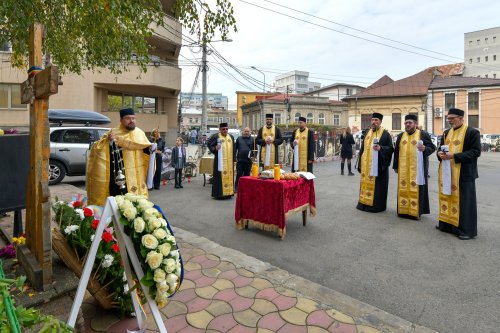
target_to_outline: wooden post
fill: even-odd
[[[30,170],[27,188],[26,207],[26,246],[29,251],[25,256],[34,255],[39,266],[38,273],[28,274],[32,283],[38,291],[52,282],[52,262],[50,216],[50,194],[48,186],[48,163],[50,150],[49,141],[48,102],[48,94],[41,96],[34,91],[32,101],[30,105]],[[29,67],[42,67],[42,47],[43,25],[36,23],[30,28],[29,53]],[[40,79],[38,84],[34,84],[33,90],[40,85],[45,86],[50,84],[43,84]],[[22,263],[30,262],[20,258]],[[40,280],[39,273],[40,269],[42,275]]]

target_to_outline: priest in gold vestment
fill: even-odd
[[[393,168],[398,175],[398,183],[397,208],[398,216],[413,219],[420,219],[420,214],[430,214],[429,202],[427,178],[428,174],[428,158],[436,149],[428,133],[417,128],[418,122],[417,116],[413,114],[405,115],[405,131],[399,134],[396,141],[394,153]]]
[[[219,126],[219,133],[212,135],[209,139],[207,145],[209,149],[214,155],[213,176],[212,197],[216,199],[226,199],[231,198],[234,194],[234,166],[235,158],[234,139],[232,135],[228,133],[228,123],[221,123]]]
[[[283,143],[283,141],[280,129],[273,124],[273,114],[266,114],[266,125],[260,128],[257,135],[256,140],[256,144],[260,146],[260,160],[265,170],[273,168],[275,164],[279,164],[279,154],[278,150],[279,146]]]
[[[360,161],[358,164],[358,172],[360,172],[360,184],[359,201],[356,208],[360,210],[374,213],[381,212],[386,210],[387,199],[389,179],[389,169],[394,149],[391,134],[381,126],[383,115],[379,113],[373,113],[371,120],[371,127],[365,136],[359,153],[360,157]]]
[[[112,129],[99,140],[92,145],[87,162],[86,181],[88,204],[103,206],[108,196],[114,196],[127,193],[138,194],[148,196],[148,189],[146,183],[151,144],[142,130],[136,127],[134,110],[130,108],[120,109],[120,125]],[[121,170],[125,177],[125,182],[124,187],[117,185],[116,180],[119,170]]]
[[[294,132],[292,136],[292,140],[294,140],[290,142],[292,149],[298,148],[298,160],[297,164],[299,168],[295,169],[295,153],[292,165],[292,172],[300,171],[307,172],[313,172],[313,167],[315,147],[314,142],[314,135],[313,131],[306,127],[306,117],[299,117],[299,127]]]
[[[480,131],[465,124],[464,119],[465,111],[451,107],[448,113],[447,120],[451,128],[444,131],[441,141],[441,145],[437,155],[440,162],[439,171],[439,223],[437,227],[440,231],[452,233],[462,240],[472,239],[477,236],[477,207],[475,181],[478,177],[477,160],[481,153]]]

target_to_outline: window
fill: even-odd
[[[496,74],[493,74],[493,78],[496,78]]]
[[[469,41],[469,47],[472,47],[472,41]]]
[[[455,107],[455,94],[453,93],[449,93],[445,94],[445,106],[446,110],[448,110]]]
[[[485,62],[488,62],[488,56],[485,56]]]
[[[474,128],[479,128],[479,116],[477,115],[468,115],[468,126],[470,126]]]
[[[0,52],[10,52],[12,51],[11,47],[10,42],[6,42],[2,44],[0,44]]]
[[[299,122],[299,117],[301,117],[301,114],[297,112],[294,117],[294,122],[297,123]]]
[[[468,109],[471,110],[477,110],[478,108],[479,96],[479,92],[469,92],[468,95]]]
[[[485,43],[488,44],[488,37],[485,38]]]
[[[274,116],[274,122],[276,125],[280,125],[281,123],[281,114],[279,113],[275,113]]]
[[[189,118],[189,123],[193,123],[193,118]]]
[[[496,37],[494,35],[493,39],[493,43],[496,43]]]
[[[72,130],[68,130],[63,134],[62,138],[62,142],[65,143],[87,144],[90,144],[93,140],[91,130],[71,129]]]
[[[333,125],[336,126],[340,126],[340,115],[336,114],[334,115],[333,116]]]
[[[362,114],[361,117],[361,125],[362,129],[365,129],[371,126],[371,118],[372,114],[371,113],[369,114]]]
[[[485,78],[488,78],[488,74],[485,74]]]
[[[13,109],[27,109],[27,104],[21,104],[21,89],[19,84],[0,84],[0,108]]]
[[[314,121],[313,115],[312,113],[308,113],[306,119],[306,123],[313,123]]]
[[[480,45],[480,41],[481,40],[477,39],[477,45]]]
[[[493,61],[496,61],[496,55],[493,55]]]
[[[128,107],[132,107],[136,113],[151,113],[149,114],[157,113],[157,97],[149,97],[136,95],[132,95],[125,93],[113,92],[109,92],[108,95],[107,107],[107,111],[118,112],[121,108]]]
[[[480,57],[477,57],[477,61],[479,64],[480,61]]]
[[[324,125],[325,123],[325,118],[324,113],[320,113],[318,116],[318,122],[320,125]]]
[[[393,113],[392,116],[392,130],[401,130],[401,113]]]
[[[348,96],[352,95],[352,89],[351,88],[347,88],[346,91],[346,96]]]
[[[472,63],[473,59],[471,57],[469,60],[469,63]]]
[[[308,88],[308,85],[306,84],[297,84],[297,87],[300,88]]]

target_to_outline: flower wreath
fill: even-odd
[[[167,299],[175,293],[180,286],[183,279],[183,265],[182,261],[173,232],[160,207],[147,200],[144,196],[127,193],[123,196],[120,195],[115,197],[121,215],[120,221],[125,227],[125,232],[131,239],[144,271],[144,276],[141,280],[141,283],[149,288],[150,295],[156,302],[161,309],[166,303]]]

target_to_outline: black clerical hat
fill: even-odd
[[[120,110],[120,118],[122,118],[129,115],[135,115],[135,113],[133,109],[131,108],[124,108]]]
[[[450,115],[451,114],[461,116],[463,117],[465,113],[463,110],[455,108],[451,108],[450,110],[449,108],[448,115]]]
[[[409,114],[405,116],[405,121],[408,120],[412,120],[416,122],[418,121],[418,117],[416,115],[412,114]]]
[[[376,113],[376,112],[372,114],[372,118],[376,118],[381,120],[383,119],[383,115],[380,113]]]

